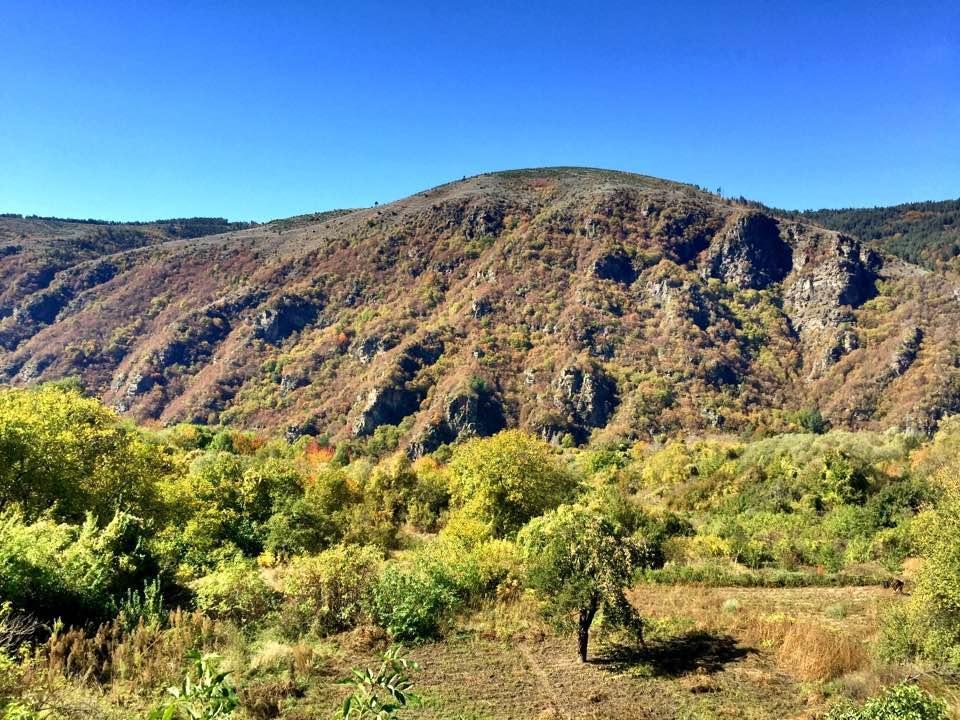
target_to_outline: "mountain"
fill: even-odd
[[[648,437],[679,432],[758,432],[788,428],[799,410],[818,409],[833,426],[930,432],[943,415],[960,411],[960,347],[957,340],[959,283],[949,273],[926,270],[841,232],[668,181],[613,171],[558,168],[493,173],[450,183],[380,207],[307,216],[198,237],[175,237],[162,226],[49,227],[51,221],[0,218],[0,316],[0,380],[17,386],[78,375],[86,388],[137,421],[223,423],[359,439],[395,426],[410,454],[420,454],[461,437],[519,424],[555,441]]]

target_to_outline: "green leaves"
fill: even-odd
[[[450,465],[453,475],[453,493],[455,502],[473,517],[489,524],[494,535],[499,538],[512,535],[530,519],[556,506],[569,496],[576,483],[556,460],[553,449],[542,441],[518,430],[508,430],[489,438],[474,440],[458,448]]]
[[[601,604],[610,620],[627,625],[639,623],[622,591],[629,584],[642,556],[640,550],[621,528],[599,513],[581,505],[563,505],[541,517],[533,519],[517,536],[528,567],[527,583],[540,594],[546,616],[559,624],[569,619],[570,615]]]
[[[420,669],[417,663],[405,657],[403,646],[395,646],[384,653],[381,664],[376,671],[369,668],[352,670],[352,677],[342,679],[340,683],[354,687],[353,693],[346,698],[341,707],[333,717],[333,720],[394,720],[402,710],[419,705],[420,697],[412,691],[413,683],[408,676],[408,671],[416,671]]]
[[[187,659],[193,662],[193,672],[185,674],[180,685],[167,688],[168,697],[148,714],[148,720],[210,720],[229,717],[237,707],[239,702],[235,689],[228,681],[229,672],[218,670],[219,657],[215,655],[202,655],[198,650],[192,650],[187,655]]]

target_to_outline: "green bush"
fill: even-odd
[[[74,622],[103,619],[115,614],[119,603],[129,588],[142,587],[144,579],[155,575],[155,565],[145,547],[143,524],[138,518],[119,512],[101,529],[90,515],[82,525],[60,524],[45,518],[28,524],[17,510],[0,513],[0,597],[47,620],[57,617]]]
[[[361,623],[371,602],[375,584],[382,561],[382,553],[377,549],[369,546],[337,545],[313,557],[295,558],[284,572],[283,581],[284,607],[284,625],[295,628],[310,627],[321,633],[330,633],[349,629]]]
[[[458,606],[457,590],[451,585],[449,579],[425,566],[418,566],[404,570],[394,563],[386,565],[374,586],[371,604],[374,618],[379,625],[387,630],[394,639],[404,641],[433,638],[438,635],[448,614]]]
[[[276,605],[277,594],[268,586],[259,570],[253,562],[237,558],[226,563],[211,573],[192,582],[190,586],[196,596],[195,604],[198,609],[215,618],[228,620],[243,625],[258,621]]]
[[[475,517],[489,524],[495,537],[502,537],[513,534],[529,520],[558,505],[571,494],[576,482],[559,464],[551,447],[542,441],[518,430],[508,430],[491,437],[473,440],[457,448],[450,464],[452,474],[453,496],[456,504]]]
[[[947,707],[945,702],[930,695],[912,683],[901,683],[870,699],[861,707],[842,704],[831,709],[827,716],[827,720],[947,720]]]

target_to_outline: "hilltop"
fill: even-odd
[[[625,173],[571,167],[491,173],[453,182],[380,207],[320,214],[254,226],[211,226],[215,234],[178,234],[162,223],[124,227],[0,217],[0,380],[19,386],[77,375],[87,389],[137,421],[227,423],[250,428],[286,428],[289,435],[322,434],[341,440],[393,433],[414,456],[463,437],[519,425],[555,442],[583,442],[590,438],[642,438],[677,433],[781,431],[816,409],[835,427],[931,431],[942,416],[960,410],[960,350],[956,342],[957,282],[951,275],[923,269],[858,238],[813,224],[816,217],[789,215],[724,199],[691,186]]]

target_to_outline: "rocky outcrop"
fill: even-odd
[[[270,306],[259,312],[254,321],[254,336],[267,342],[276,345],[294,333],[302,330],[316,321],[324,306],[320,300],[287,294],[283,294],[271,302]]]
[[[351,431],[356,438],[371,435],[380,425],[394,425],[418,410],[427,392],[429,381],[416,382],[417,375],[422,370],[436,363],[443,353],[444,344],[437,336],[429,335],[419,341],[410,344],[401,351],[384,379],[360,398],[357,409],[358,414]]]
[[[579,442],[584,442],[592,429],[605,427],[618,404],[616,383],[599,366],[591,365],[585,368],[574,366],[563,367],[554,383],[553,413],[547,413],[541,420],[541,435],[554,442],[562,435],[568,432]]]
[[[377,427],[384,425],[395,425],[418,409],[422,398],[421,394],[409,388],[388,386],[372,388],[367,394],[360,409],[359,416],[352,427],[354,436],[359,437],[371,435]]]
[[[924,336],[923,330],[919,327],[913,327],[906,335],[901,342],[894,356],[889,365],[885,374],[890,380],[902,376],[911,366],[917,358]]]
[[[377,335],[371,335],[355,341],[350,350],[351,354],[364,365],[369,364],[378,355],[391,349],[396,346],[397,340],[393,336]]]
[[[637,275],[632,259],[622,248],[618,248],[597,258],[592,265],[592,273],[599,279],[612,281],[623,284],[631,284],[636,279]]]
[[[466,390],[448,396],[444,404],[443,417],[436,421],[429,423],[408,448],[408,454],[412,457],[419,457],[434,451],[442,445],[460,441],[472,437],[492,435],[504,428],[506,423],[501,404],[493,395],[485,391]]]
[[[729,230],[714,237],[708,249],[706,274],[742,289],[763,289],[774,283],[781,282],[790,272],[792,265],[792,249],[781,237],[777,221],[761,213],[751,213],[737,219]]]
[[[849,309],[858,307],[876,295],[876,283],[883,260],[873,250],[862,247],[860,242],[846,236],[838,236],[801,244],[798,250],[814,257],[801,261],[795,278],[785,293],[785,305],[794,327],[802,337],[805,332],[833,327],[849,319]]]
[[[492,313],[493,311],[493,306],[491,302],[488,298],[476,298],[471,305],[471,313],[475,319],[480,319]]]

